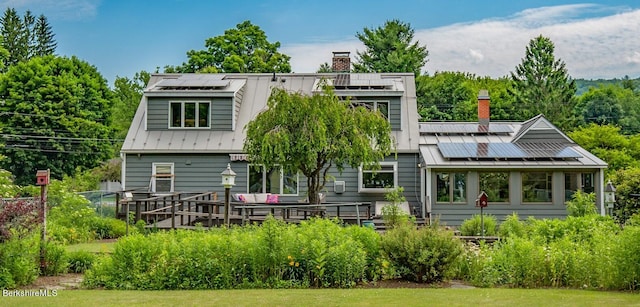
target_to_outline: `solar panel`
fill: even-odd
[[[562,144],[546,143],[453,143],[439,143],[438,147],[443,157],[448,158],[488,158],[511,159],[544,158],[556,158],[560,159],[569,158],[581,158],[582,156],[573,149]]]
[[[188,76],[184,75],[179,78],[170,78],[164,79],[160,81],[156,84],[156,87],[173,88],[185,88],[192,87],[207,88],[224,87],[228,86],[230,82],[227,80],[223,80],[224,75],[212,75],[192,76]]]
[[[348,86],[350,85],[350,75],[348,74],[338,74],[335,80],[334,81],[334,87],[337,86],[339,87]]]

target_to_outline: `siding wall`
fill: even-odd
[[[222,194],[225,190],[220,184],[221,178],[220,174],[226,167],[229,162],[236,175],[236,185],[231,189],[232,193],[246,193],[248,189],[248,163],[244,161],[237,161],[231,162],[228,154],[199,155],[195,154],[141,154],[140,156],[129,154],[126,158],[126,189],[150,186],[152,163],[174,163],[174,191],[195,192],[214,191]],[[359,193],[357,185],[358,179],[358,169],[346,168],[340,175],[334,167],[329,173],[336,180],[345,181],[346,187],[345,192],[340,194],[334,193],[334,180],[328,181],[325,188],[326,202],[367,202],[384,201],[384,193]],[[384,161],[396,161],[398,165],[398,185],[404,187],[405,197],[412,207],[418,210],[416,214],[421,215],[419,200],[420,186],[419,168],[417,168],[418,154],[398,154],[397,160],[393,157],[389,157]],[[306,177],[299,175],[299,196],[281,196],[280,201],[297,201],[306,197]],[[350,206],[348,210],[355,210]]]
[[[561,170],[544,170],[542,169],[535,172],[552,172],[552,203],[522,203],[522,171],[518,170],[502,170],[509,173],[509,203],[493,203],[490,201],[487,207],[483,209],[484,214],[494,215],[499,222],[503,221],[508,215],[517,212],[521,220],[533,216],[539,219],[548,218],[565,218],[567,215],[565,204],[565,185],[564,187],[565,172]],[[434,183],[431,189],[431,195],[433,195],[432,208],[432,220],[439,219],[444,225],[457,226],[461,225],[463,221],[470,218],[475,214],[480,214],[480,208],[475,207],[475,201],[480,192],[479,189],[479,176],[477,171],[471,171],[467,172],[467,204],[439,204],[435,202],[437,189],[435,185],[436,179],[436,173],[442,171],[446,172],[448,170],[433,170],[430,180]],[[582,172],[595,172],[595,178],[599,178],[598,171],[591,169]],[[594,184],[598,186],[600,183],[598,179]],[[579,170],[571,170],[572,174]],[[491,171],[500,172],[501,170],[492,170]],[[454,172],[457,170],[450,170],[448,171]]]
[[[169,102],[190,101],[210,101],[211,103],[210,115],[211,121],[211,130],[218,130],[223,131],[232,130],[233,112],[234,112],[233,99],[230,97],[194,98],[193,97],[187,98],[173,97],[169,98],[161,97],[148,97],[147,112],[147,130],[168,130],[169,114]]]

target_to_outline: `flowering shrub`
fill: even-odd
[[[0,205],[0,243],[8,240],[15,236],[21,237],[26,235],[37,228],[41,223],[41,218],[38,211],[38,205],[34,202],[21,199],[15,199],[17,200],[7,201]]]

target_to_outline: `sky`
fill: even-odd
[[[556,58],[565,62],[571,77],[589,79],[640,78],[640,0],[552,1],[514,0],[450,0],[446,1],[430,0],[339,0],[310,1],[294,0],[251,1],[246,0],[224,1],[190,0],[0,0],[0,9],[15,8],[21,16],[27,9],[37,16],[43,14],[48,18],[58,44],[56,55],[75,56],[95,66],[111,85],[117,76],[130,78],[141,70],[153,72],[167,65],[179,65],[187,60],[186,51],[205,49],[204,43],[207,38],[218,36],[247,19],[262,29],[270,42],[281,42],[280,52],[289,55],[293,72],[315,72],[323,62],[331,63],[332,51],[351,51],[352,62],[356,60],[358,52],[364,52],[364,46],[355,36],[365,28],[375,29],[394,19],[407,23],[415,30],[414,38],[430,52],[423,72],[431,75],[439,71],[458,71],[497,78],[509,75],[522,60],[529,41],[540,34],[554,41]]]

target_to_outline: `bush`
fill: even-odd
[[[71,252],[67,255],[68,261],[68,268],[70,272],[77,273],[83,273],[87,270],[91,268],[96,258],[96,257],[93,253],[86,251],[81,250],[77,251]]]
[[[595,202],[595,193],[586,193],[582,191],[578,190],[573,194],[572,199],[566,202],[567,209],[569,216],[578,217],[597,214],[597,210]]]
[[[482,236],[482,219],[484,223],[484,236],[495,236],[497,228],[497,221],[494,215],[483,215],[485,216],[477,215],[473,215],[472,218],[465,220],[460,227],[460,231],[461,235],[466,236]]]
[[[91,227],[95,234],[96,239],[112,239],[121,237],[126,234],[126,222],[118,219],[112,218],[106,218],[94,217]]]
[[[64,246],[54,242],[46,242],[45,259],[45,267],[42,273],[46,276],[53,276],[68,272],[67,271],[68,264],[66,252]]]
[[[7,241],[0,243],[0,288],[12,288],[27,285],[34,281],[37,277],[39,272],[39,236],[38,232],[33,232],[21,238],[17,237],[13,237]]]
[[[525,225],[519,218],[518,214],[514,212],[513,214],[506,217],[505,221],[501,223],[499,227],[498,234],[501,238],[518,237],[524,237],[527,231]]]
[[[454,238],[451,232],[447,232],[434,227],[426,227],[419,229],[407,225],[403,225],[390,230],[383,235],[381,241],[381,248],[383,253],[399,276],[406,279],[418,282],[438,282],[450,277],[454,272],[454,264],[463,251],[462,243],[458,239]]]

